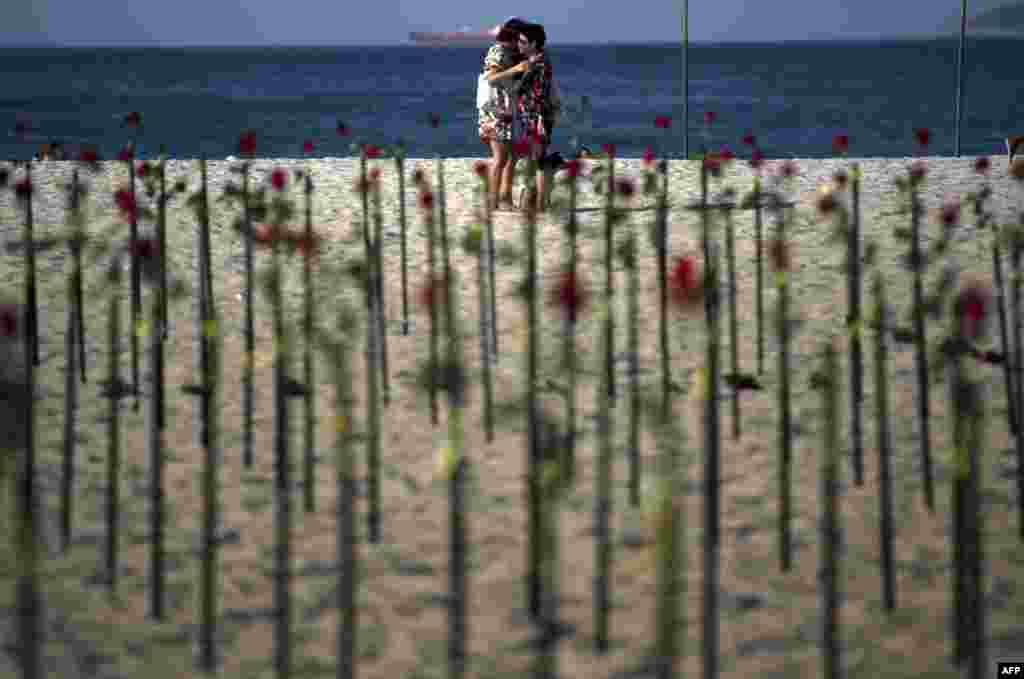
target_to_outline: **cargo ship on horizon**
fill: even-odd
[[[450,32],[411,32],[409,35],[412,42],[417,45],[430,46],[467,46],[482,47],[493,43],[500,29],[500,24],[486,30],[474,31],[465,26],[456,31]]]

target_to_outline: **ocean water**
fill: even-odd
[[[107,159],[133,137],[120,123],[128,111],[140,111],[144,124],[135,137],[140,158],[154,158],[163,143],[171,158],[221,158],[237,154],[238,134],[247,127],[257,130],[259,157],[301,157],[303,140],[315,142],[314,157],[348,156],[354,140],[383,145],[404,141],[409,157],[482,157],[489,154],[476,135],[475,84],[486,49],[406,46],[353,47],[163,48],[0,48],[0,160],[29,159],[45,141],[60,140],[71,150],[83,143],[96,145]],[[726,144],[743,158],[750,155],[739,139],[750,129],[766,157],[830,157],[833,134],[849,134],[851,157],[903,157],[916,154],[912,130],[925,126],[933,132],[928,155],[954,155],[957,38],[875,42],[804,42],[764,44],[691,45],[689,52],[689,152]],[[596,150],[603,143],[615,143],[619,157],[639,158],[648,144],[672,157],[682,157],[682,51],[678,44],[614,45],[557,45],[547,47],[567,110],[554,135],[553,149],[565,152],[578,142]],[[1024,133],[1024,96],[1020,95],[1019,40],[991,38],[966,40],[960,154],[1003,154],[1005,135]],[[21,142],[13,131],[17,116],[28,116],[33,129]],[[655,115],[673,116],[669,131],[654,128]],[[348,139],[335,133],[339,119],[352,130]],[[709,130],[702,121],[705,110],[717,114]],[[442,124],[434,130],[427,122],[431,113],[439,116]],[[583,94],[589,99],[589,111],[579,106]]]

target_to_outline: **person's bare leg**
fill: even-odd
[[[503,203],[511,204],[513,201],[512,194],[514,178],[514,171],[517,160],[514,155],[510,154],[506,161],[502,172],[500,194],[499,200]]]
[[[505,145],[500,142],[495,140],[491,140],[490,144],[492,152],[492,159],[491,166],[489,170],[489,176],[488,199],[493,210],[497,207],[499,188],[502,175],[502,169],[508,160],[506,152]]]
[[[552,181],[549,170],[546,168],[537,174],[537,194],[540,200],[539,211],[546,211],[549,207],[549,200]]]

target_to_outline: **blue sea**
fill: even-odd
[[[222,158],[237,154],[238,133],[248,127],[257,130],[259,157],[302,157],[303,140],[315,142],[313,157],[348,157],[354,140],[383,145],[404,141],[409,157],[482,157],[489,154],[476,135],[475,85],[486,48],[399,46],[344,47],[0,48],[0,160],[29,159],[45,141],[60,140],[71,151],[84,142],[98,146],[102,158],[110,158],[133,136],[121,123],[126,112],[139,111],[144,119],[135,141],[141,158],[155,158],[164,143],[171,158]],[[928,155],[953,155],[959,40],[954,38],[912,40],[691,45],[688,51],[689,151],[724,144],[748,158],[739,140],[747,129],[754,133],[765,157],[829,157],[833,134],[848,133],[851,157],[902,157],[916,154],[912,130],[925,126],[933,131]],[[595,149],[604,143],[615,143],[619,157],[639,158],[648,144],[671,157],[683,157],[683,58],[680,44],[552,45],[547,50],[568,110],[555,133],[553,149],[567,151],[577,142]],[[1005,154],[1002,138],[1024,132],[1024,97],[1021,92],[1019,39],[982,38],[966,41],[960,154]],[[31,120],[31,132],[20,142],[13,131],[18,115]],[[673,117],[669,131],[653,127],[657,114]],[[705,110],[717,114],[709,130],[702,123]],[[348,139],[336,134],[338,120],[351,129]],[[432,113],[442,120],[437,130],[426,123]],[[590,107],[579,106],[585,94]]]

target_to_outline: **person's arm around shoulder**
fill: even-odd
[[[502,71],[497,68],[490,68],[485,71],[485,76],[489,82],[503,81],[514,78],[528,70],[529,64],[525,61]]]

